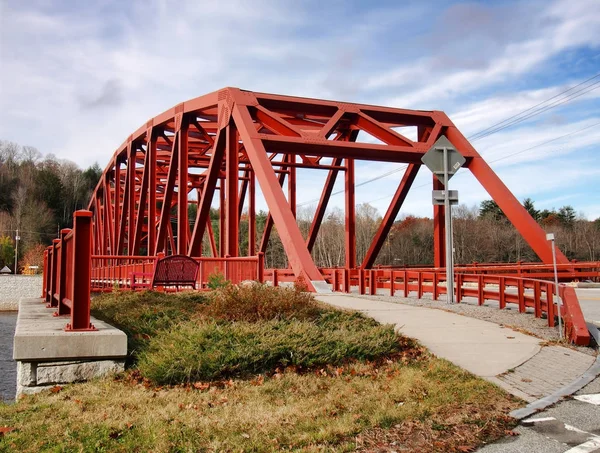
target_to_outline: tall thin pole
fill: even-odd
[[[445,218],[446,260],[446,273],[447,295],[447,304],[454,304],[454,290],[453,267],[453,255],[452,251],[453,247],[452,240],[451,209],[449,194],[449,189],[448,185],[449,181],[448,168],[448,150],[445,146],[443,149],[444,171],[444,196]]]
[[[559,296],[559,288],[558,281],[557,268],[555,248],[555,240],[553,235],[551,241],[554,272],[555,282],[555,294],[557,302],[558,312],[558,317],[560,338],[563,339],[563,334],[562,321],[561,310],[562,302]]]
[[[17,271],[18,255],[18,244],[20,239],[19,234],[19,230],[17,227],[16,231],[15,242],[15,265],[14,274],[17,275]]]

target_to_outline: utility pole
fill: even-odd
[[[15,265],[14,274],[17,275],[18,253],[18,245],[20,238],[19,234],[19,230],[17,227],[16,231],[15,242]]]

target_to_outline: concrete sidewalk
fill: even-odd
[[[560,388],[580,377],[595,361],[595,357],[571,349],[558,346],[542,347],[542,340],[493,323],[448,312],[442,310],[391,303],[346,294],[316,295],[317,300],[338,307],[360,311],[382,323],[395,325],[397,330],[404,335],[415,339],[437,356],[446,359],[459,366],[504,388],[512,394],[530,402],[551,394]]]

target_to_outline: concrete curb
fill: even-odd
[[[595,363],[580,377],[566,386],[545,397],[544,397],[529,404],[523,408],[512,411],[509,415],[514,418],[521,420],[549,407],[550,406],[555,404],[564,398],[580,390],[600,375],[600,354],[596,359]]]

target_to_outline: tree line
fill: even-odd
[[[0,140],[0,268],[7,266],[12,270],[14,265],[15,243],[16,231],[19,230],[20,241],[18,245],[19,261],[19,268],[29,265],[40,265],[40,252],[56,238],[60,229],[70,227],[74,210],[85,209],[92,193],[103,171],[97,163],[84,170],[80,169],[74,162],[56,158],[52,153],[45,156],[35,148],[30,146],[22,146],[13,142]]]
[[[44,247],[49,245],[60,229],[72,226],[73,211],[85,208],[103,171],[97,163],[83,170],[71,161],[58,159],[51,154],[44,156],[35,148],[0,140],[0,268],[7,265],[13,270],[16,230],[19,229],[19,261],[22,267],[28,264],[39,265]],[[537,257],[504,215],[496,203],[486,199],[478,206],[459,205],[453,209],[453,227],[456,263],[538,261]],[[557,245],[569,259],[584,261],[600,261],[600,218],[590,222],[570,206],[563,206],[558,209],[537,209],[530,198],[523,200],[523,206],[545,231],[555,233]],[[433,265],[433,219],[406,214],[396,220],[375,264],[399,266]],[[321,225],[312,253],[318,267],[344,267],[345,255],[345,214],[342,208],[332,207],[327,213]],[[356,240],[357,262],[361,263],[382,219],[377,209],[367,203],[356,206]],[[265,256],[267,267],[285,268],[289,265],[275,226]],[[297,221],[303,236],[307,237],[315,210],[305,207],[298,210]],[[248,247],[248,217],[246,212],[240,222],[240,254],[246,254]],[[257,230],[256,249],[258,249],[267,218],[265,210],[256,213]],[[210,215],[216,243],[219,243],[219,211],[213,208]],[[209,243],[206,236],[203,242],[203,255],[211,255]],[[190,219],[195,219],[196,204],[190,203]]]

